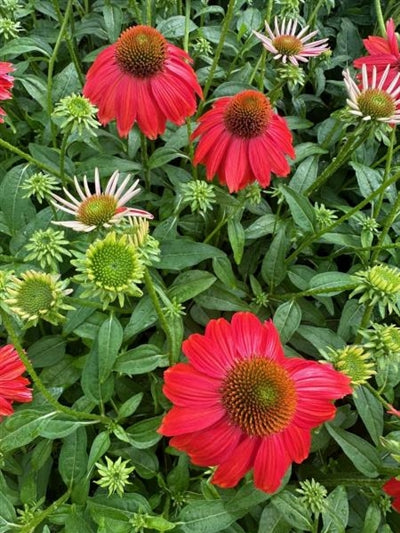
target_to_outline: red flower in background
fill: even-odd
[[[239,312],[234,315],[230,324],[225,319],[211,320],[206,327],[205,335],[193,334],[183,344],[183,350],[190,363],[179,363],[165,371],[164,393],[175,405],[164,418],[159,433],[172,437],[170,445],[189,454],[193,463],[202,466],[217,466],[212,482],[224,488],[234,487],[249,470],[253,469],[255,486],[271,494],[278,489],[285,473],[292,462],[300,463],[308,456],[311,443],[311,429],[334,417],[336,410],[331,401],[351,393],[350,381],[348,377],[335,370],[329,365],[297,358],[285,358],[278,333],[272,321],[262,323],[251,313]]]
[[[12,402],[30,402],[32,399],[32,391],[26,387],[30,383],[27,378],[21,377],[25,371],[25,367],[18,355],[15,349],[11,344],[0,348],[0,421],[3,416],[7,416],[13,414]]]
[[[7,62],[0,62],[0,100],[6,100],[11,98],[11,94],[10,90],[13,86],[14,78],[8,74],[14,70],[14,69],[12,64]],[[4,122],[3,118],[6,114],[4,110],[0,106],[0,123]]]
[[[213,108],[199,118],[200,124],[192,135],[192,139],[200,137],[194,158],[193,164],[203,163],[206,167],[206,178],[211,181],[216,174],[220,182],[227,185],[230,192],[235,192],[256,181],[263,187],[267,187],[271,179],[271,173],[284,177],[291,171],[285,155],[295,158],[295,154],[292,144],[292,136],[285,120],[273,111],[268,98],[258,91],[252,90],[246,90],[233,97],[222,97],[214,103]]]
[[[390,84],[393,79],[400,71],[400,53],[398,41],[395,32],[395,25],[393,19],[389,19],[386,24],[387,37],[371,36],[363,40],[363,43],[370,55],[356,59],[353,64],[357,68],[361,68],[363,64],[376,67],[378,73],[382,73],[389,64],[390,66],[390,70],[387,78],[385,87]]]
[[[193,70],[189,64],[193,61],[186,52],[168,42],[157,30],[151,27],[139,25],[129,28],[122,33],[117,42],[100,52],[87,74],[87,79],[82,93],[99,108],[98,115],[100,122],[104,125],[116,118],[118,132],[121,137],[127,136],[136,121],[142,133],[153,140],[165,131],[167,119],[178,125],[183,125],[186,118],[194,113],[197,107],[195,93],[202,98],[202,91]]]
[[[389,496],[394,497],[394,499],[392,503],[392,507],[397,511],[400,512],[400,481],[395,478],[393,478],[383,485],[383,489]]]

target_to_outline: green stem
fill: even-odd
[[[190,18],[191,4],[191,0],[186,0],[185,3],[185,24],[184,31],[183,48],[187,53],[188,51],[189,39],[189,30]]]
[[[265,19],[268,24],[271,24],[271,19],[272,11],[274,3],[274,0],[268,0],[267,5],[265,12]]]
[[[92,420],[109,425],[111,421],[106,417],[74,410],[59,403],[48,391],[38,375],[22,347],[19,341],[17,333],[15,331],[10,318],[4,310],[0,310],[0,311],[4,326],[13,345],[31,378],[37,388],[50,405],[52,405],[56,411],[81,420]]]
[[[162,328],[166,336],[168,345],[168,357],[171,366],[174,362],[173,352],[172,348],[173,344],[173,340],[171,336],[169,326],[166,318],[164,313],[162,309],[150,274],[147,268],[145,268],[144,275],[144,281],[149,295],[152,301],[155,310]]]
[[[331,162],[320,175],[318,179],[309,187],[308,187],[304,193],[305,195],[309,195],[325,183],[347,160],[352,153],[362,144],[369,134],[369,128],[365,128],[363,135],[361,129],[364,129],[364,123],[358,128],[356,128],[348,138],[344,145],[340,150],[339,154]]]
[[[383,398],[382,397],[379,393],[379,392],[374,389],[369,383],[365,383],[363,386],[369,390],[374,397],[378,399],[378,400],[386,410],[388,410],[392,409],[393,406]]]
[[[139,7],[136,0],[129,0],[129,3],[135,14],[138,24],[142,25],[143,23],[142,15],[141,15]]]
[[[376,14],[380,32],[383,37],[387,37],[386,30],[384,19],[381,5],[380,0],[374,0]]]
[[[380,235],[379,236],[376,249],[374,251],[371,258],[371,263],[375,262],[379,254],[380,250],[382,246],[390,228],[391,228],[394,221],[398,215],[400,210],[400,194],[397,194],[396,200],[392,207],[392,208],[386,219],[384,226]]]
[[[219,62],[223,47],[229,28],[234,12],[235,0],[229,0],[229,1],[221,32],[220,38],[215,52],[214,57],[206,83],[203,92],[203,96],[204,98],[203,103],[205,102],[210,88],[212,83],[215,72]],[[199,113],[200,115],[203,106],[204,105],[200,104],[199,109]]]
[[[146,0],[146,22],[148,26],[151,26],[152,24],[152,0]]]
[[[390,138],[390,142],[386,156],[384,176],[383,177],[384,184],[389,177],[392,164],[393,158],[394,145],[396,140],[396,129],[397,128],[393,127]],[[375,207],[373,213],[374,218],[377,218],[380,212],[386,191],[384,190],[379,197]]]
[[[62,142],[60,149],[60,178],[63,186],[65,187],[66,185],[65,180],[65,176],[64,172],[65,168],[65,160],[66,152],[68,144],[68,140],[72,129],[72,123],[66,130],[63,137]]]
[[[20,533],[32,533],[36,528],[39,525],[50,515],[53,513],[70,498],[70,490],[69,490],[55,501],[51,505],[41,512],[34,515],[34,517],[30,519],[29,524],[24,525],[21,529],[19,529]]]
[[[141,156],[145,182],[145,188],[148,193],[150,190],[150,173],[148,161],[147,144],[147,139],[144,134],[140,131],[141,143]]]
[[[322,7],[325,2],[325,0],[319,0],[316,5],[308,19],[307,24],[308,26],[312,27],[314,23],[314,20],[316,17],[320,8]]]
[[[323,235],[347,220],[369,203],[387,187],[396,182],[400,177],[400,171],[386,182],[382,184],[374,191],[352,209],[351,209],[341,217],[328,226],[322,229],[318,232],[306,238],[292,254],[285,259],[285,263],[290,263],[298,256],[301,251]]]
[[[210,242],[214,235],[218,233],[223,226],[228,222],[228,217],[224,216],[226,215],[224,214],[220,221],[210,234],[205,238],[203,242],[206,243]]]
[[[25,160],[39,168],[49,173],[58,177],[61,177],[61,175],[58,171],[44,163],[43,163],[30,155],[11,144],[6,141],[0,137],[0,146],[16,154]]]
[[[186,120],[187,131],[188,135],[188,149],[189,153],[190,161],[193,161],[194,157],[194,146],[193,142],[191,138],[192,133],[191,120],[189,116]],[[192,175],[194,179],[198,179],[198,167],[193,165],[192,166]]]
[[[66,9],[64,15],[62,24],[54,47],[52,55],[50,59],[48,67],[47,90],[47,109],[48,117],[52,117],[51,116],[53,109],[52,97],[53,79],[53,75],[55,63],[62,40],[67,27],[73,4],[73,0],[68,0]],[[53,141],[53,146],[56,147],[56,132],[55,125],[51,121],[51,129]],[[57,0],[53,0],[53,5],[56,11],[57,12],[61,12]]]

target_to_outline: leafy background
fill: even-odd
[[[301,465],[294,465],[285,478],[283,490],[272,496],[255,490],[249,475],[236,489],[222,490],[210,484],[211,471],[190,465],[186,456],[173,450],[156,431],[169,404],[162,393],[163,373],[170,354],[175,362],[181,358],[180,344],[192,332],[202,332],[210,319],[249,309],[261,319],[274,318],[288,354],[298,354],[311,359],[322,359],[327,350],[361,342],[358,330],[373,321],[398,325],[396,313],[382,318],[377,310],[348,297],[355,286],[353,274],[376,262],[399,265],[396,181],[400,178],[395,129],[385,129],[380,138],[369,132],[361,138],[344,107],[346,96],[341,70],[365,52],[361,39],[377,32],[375,7],[371,1],[324,0],[267,2],[145,1],[56,1],[25,2],[12,11],[4,0],[0,13],[20,24],[22,30],[13,39],[0,34],[0,57],[15,64],[13,98],[6,106],[8,119],[0,128],[0,221],[1,269],[19,273],[39,265],[25,262],[25,246],[35,230],[50,228],[53,214],[49,205],[26,198],[21,186],[34,172],[45,171],[56,177],[93,176],[95,166],[105,180],[115,170],[139,177],[145,186],[137,202],[155,215],[151,234],[160,242],[161,256],[150,272],[164,307],[181,311],[168,313],[168,338],[159,323],[150,295],[128,299],[123,309],[79,298],[80,289],[76,284],[65,322],[58,327],[45,322],[26,330],[11,324],[46,389],[65,409],[57,408],[35,387],[33,403],[16,407],[16,413],[0,423],[0,531],[64,531],[68,533],[141,531],[136,521],[141,514],[146,530],[182,533],[282,533],[297,531],[388,533],[400,530],[400,517],[389,508],[380,486],[400,469],[380,438],[399,441],[400,422],[386,413],[380,401],[366,386],[358,386],[352,397],[338,403],[337,418],[314,432],[311,456]],[[119,139],[114,123],[97,130],[95,136],[71,136],[64,142],[59,120],[51,114],[61,98],[81,91],[85,73],[101,49],[116,40],[123,29],[137,22],[151,23],[170,41],[190,51],[201,86],[208,88],[206,100],[199,104],[199,113],[218,97],[255,87],[271,95],[280,114],[285,116],[294,135],[296,156],[289,179],[275,179],[271,188],[261,192],[254,185],[234,196],[216,182],[211,210],[192,210],[183,186],[195,177],[204,179],[204,169],[191,167],[193,147],[187,138],[195,126],[195,116],[182,128],[170,125],[158,140],[145,142],[135,127],[127,139]],[[294,15],[318,29],[320,37],[329,37],[331,53],[309,63],[304,86],[277,84],[277,65],[264,51],[250,30],[261,30],[266,15]],[[122,498],[99,487],[95,463],[106,456],[128,460],[136,468]],[[315,478],[329,490],[325,509],[319,519],[297,495],[298,481]],[[400,369],[397,361],[384,383],[378,376],[370,382],[390,404],[399,400]],[[67,231],[71,249],[85,249],[91,237]],[[396,1],[384,2],[385,15],[400,18]],[[321,204],[335,212],[326,225],[318,215]],[[76,273],[68,260],[59,265],[64,280]],[[379,223],[376,231],[366,229],[365,219],[372,217]],[[1,335],[5,344],[9,330],[4,323]],[[224,23],[229,30],[221,43]]]

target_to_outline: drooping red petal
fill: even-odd
[[[183,407],[174,407],[166,414],[158,431],[162,434],[168,436],[181,435],[183,434],[202,430],[210,426],[219,420],[225,415],[225,411],[221,405],[217,405],[206,408],[194,409],[191,407],[187,408]]]
[[[220,463],[212,478],[212,483],[224,488],[235,487],[240,480],[252,467],[254,463],[254,459],[260,444],[260,439],[256,437],[254,438],[245,437],[239,445],[235,449],[226,461]]]
[[[397,511],[400,512],[400,481],[395,478],[393,478],[386,482],[382,487],[385,492],[390,496],[394,498],[393,502],[392,503],[393,508]]]
[[[273,435],[273,436],[262,439],[255,458],[254,465],[254,484],[259,489],[269,493],[273,493],[278,489],[287,470],[290,465],[291,460],[286,451],[281,435]]]

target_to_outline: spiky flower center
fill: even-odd
[[[30,277],[21,282],[16,299],[17,306],[25,313],[30,316],[33,316],[44,311],[48,311],[54,304],[54,299],[53,288],[48,279],[40,277]]]
[[[124,290],[132,281],[136,279],[139,267],[138,257],[134,247],[124,242],[107,242],[101,241],[93,244],[90,253],[90,258],[89,275],[92,281],[101,288],[113,290]]]
[[[400,291],[400,271],[387,265],[375,265],[365,272],[365,277],[369,282],[372,287],[378,290],[387,295],[397,295]]]
[[[366,383],[370,377],[376,373],[374,370],[374,364],[370,360],[370,353],[363,350],[362,346],[350,345],[337,352],[334,357],[335,361],[334,360],[335,367],[349,377],[353,386],[361,385]]]
[[[396,108],[394,100],[386,91],[379,89],[374,89],[370,88],[365,90],[358,96],[357,101],[360,110],[364,116],[369,116],[373,119],[386,118],[391,117],[395,112]]]
[[[79,207],[77,215],[77,219],[81,222],[89,226],[100,226],[110,221],[112,217],[116,214],[117,208],[117,201],[115,197],[111,195],[101,194],[100,195],[96,194],[89,197],[83,201]]]
[[[273,112],[269,100],[263,94],[256,91],[249,90],[241,93],[233,97],[226,107],[224,114],[224,121],[227,129],[234,135],[244,138],[253,138],[262,135],[265,131],[272,117]]]
[[[138,26],[129,28],[123,32],[116,43],[115,56],[117,63],[124,72],[139,78],[149,78],[163,70],[164,65],[167,55],[167,41],[156,29],[146,26]]]
[[[275,48],[279,54],[287,56],[293,56],[301,52],[303,48],[303,45],[300,39],[292,35],[281,35],[273,39],[272,43]]]
[[[230,371],[224,381],[221,389],[222,401],[231,423],[241,428],[247,435],[263,437],[277,433],[286,428],[293,418],[296,409],[297,397],[295,385],[286,369],[275,362],[262,357],[255,357],[251,359],[238,362]]]

